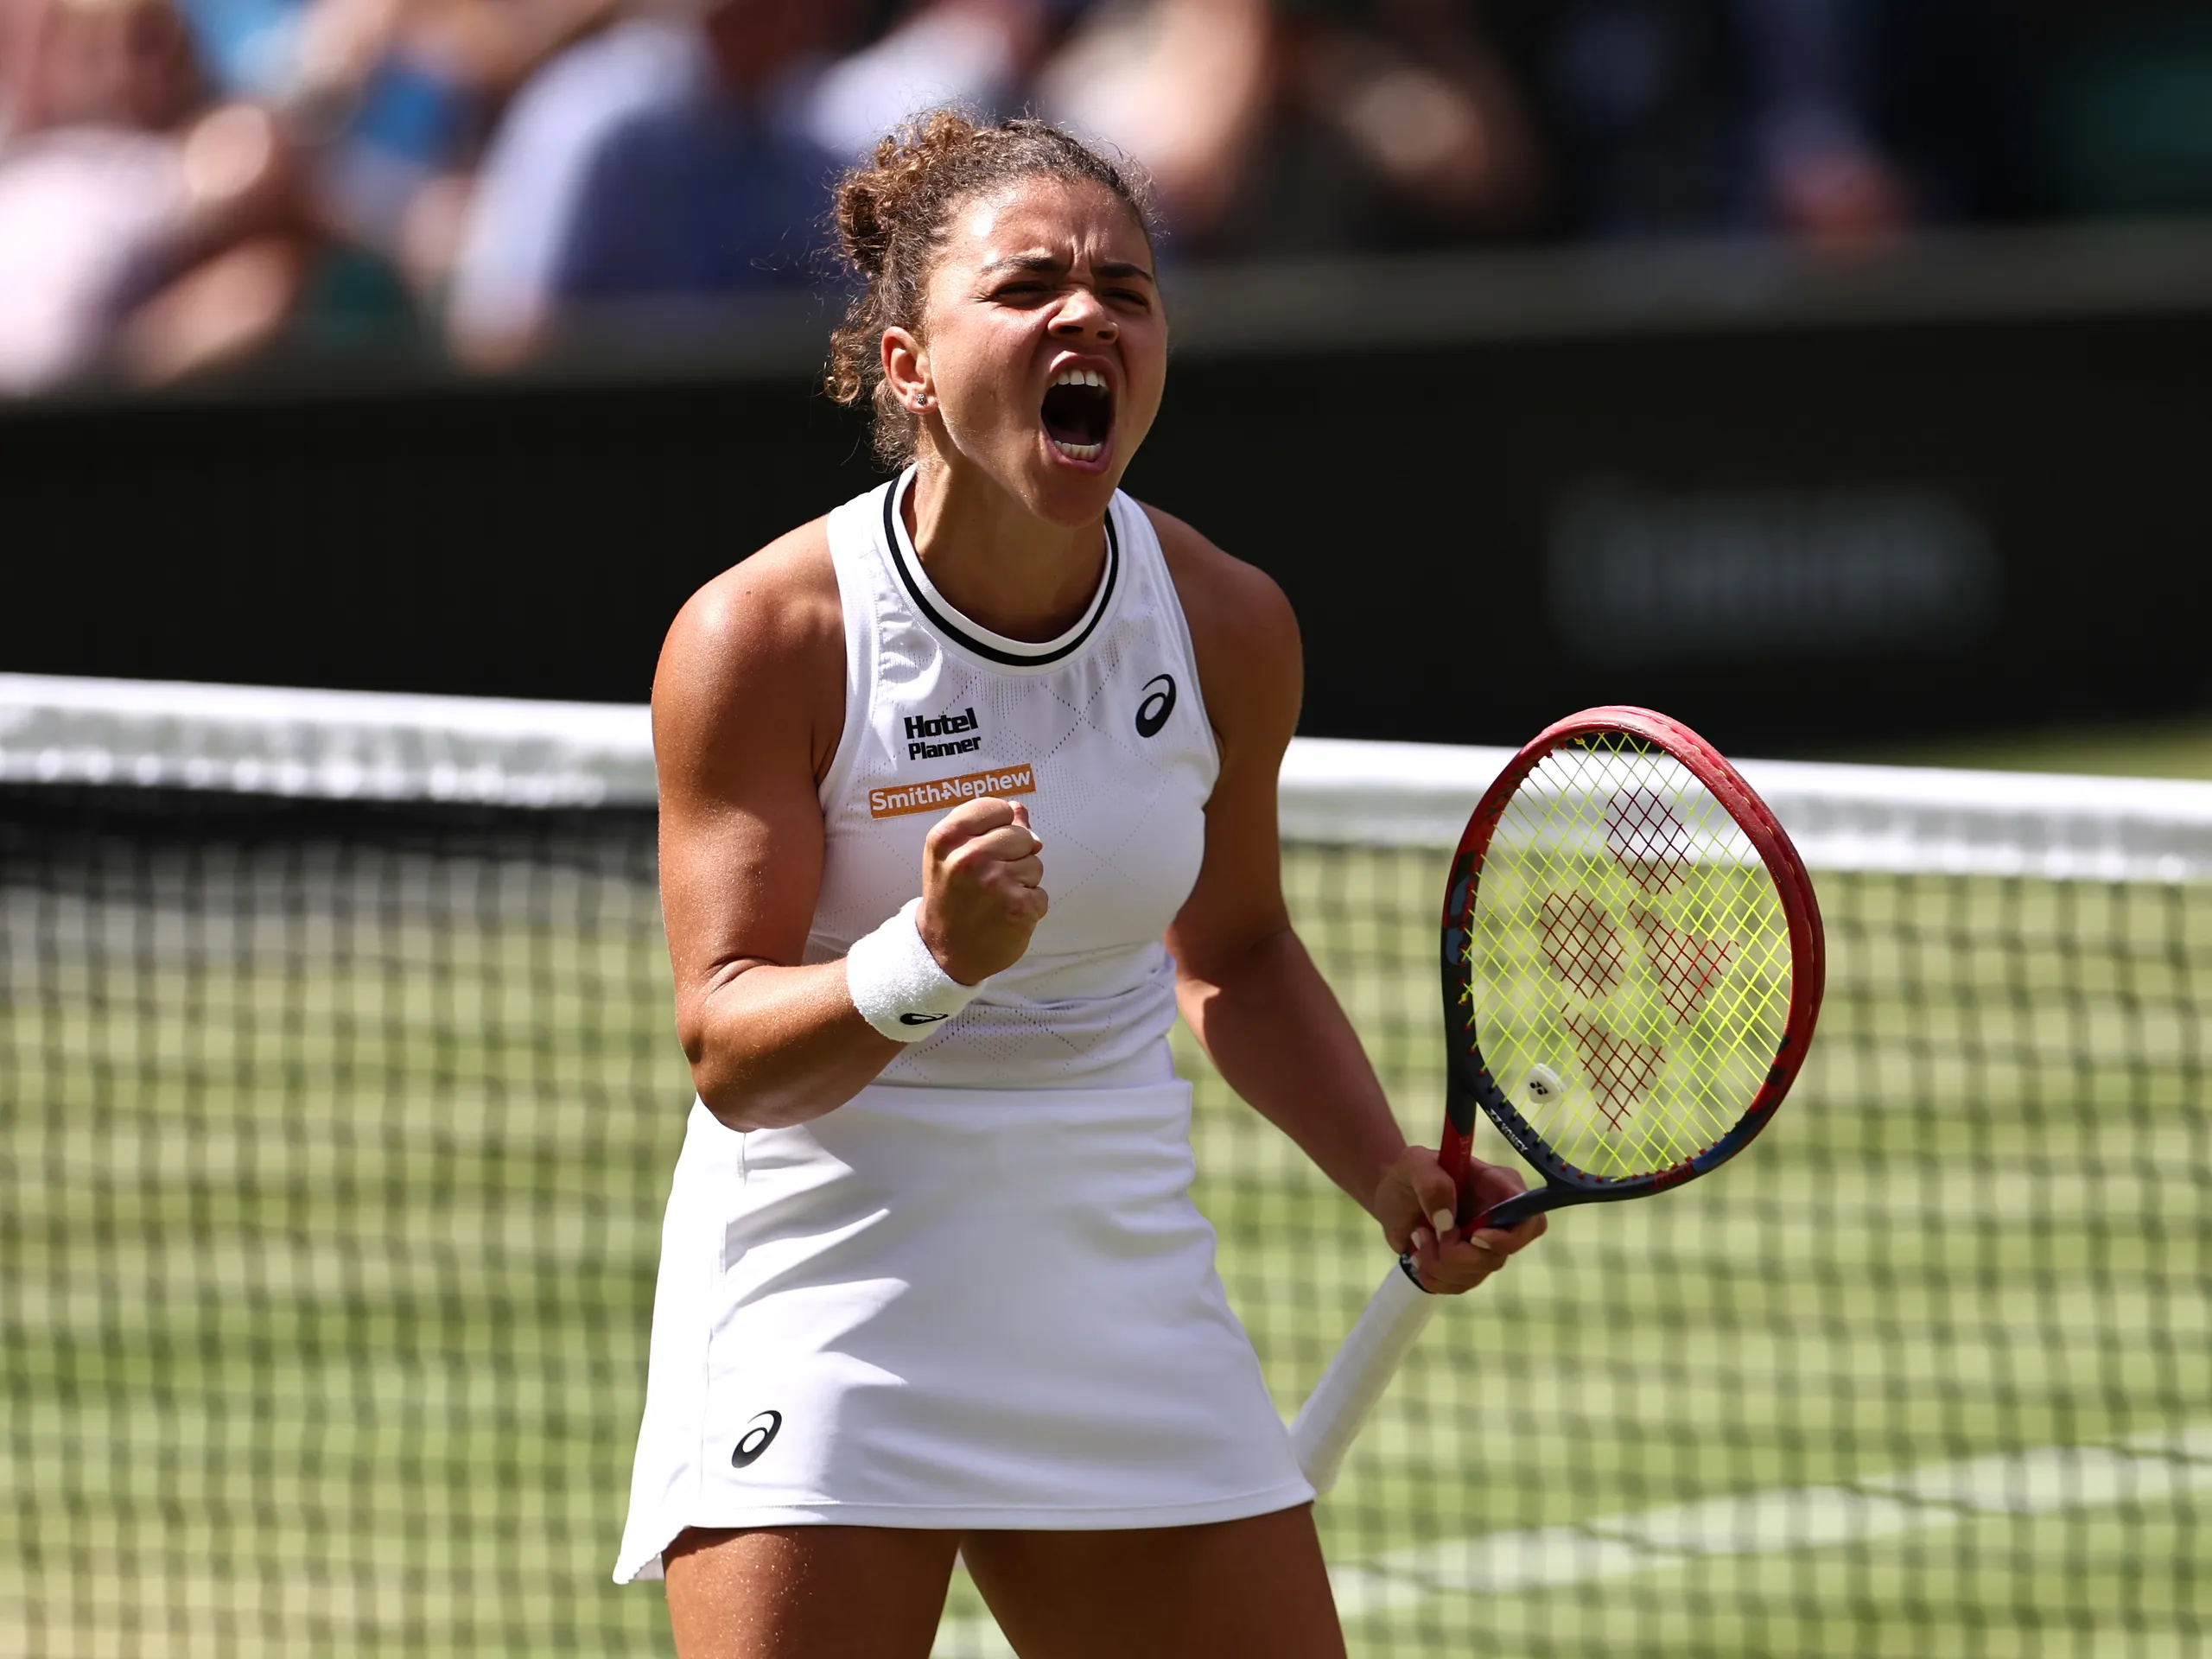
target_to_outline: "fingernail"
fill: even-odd
[[[1432,1249],[1433,1243],[1433,1236],[1426,1228],[1416,1228],[1413,1234],[1413,1243],[1417,1252]]]
[[[1431,1218],[1436,1230],[1440,1234],[1449,1231],[1453,1224],[1455,1217],[1450,1209],[1440,1208],[1433,1212]]]
[[[1468,1242],[1476,1247],[1490,1253],[1496,1253],[1495,1246],[1488,1243],[1480,1235],[1470,1236]]]

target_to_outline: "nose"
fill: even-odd
[[[1057,337],[1074,339],[1092,335],[1103,341],[1110,341],[1118,334],[1118,321],[1114,313],[1103,305],[1087,286],[1071,286],[1052,321],[1051,331]]]

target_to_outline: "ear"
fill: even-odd
[[[917,400],[933,401],[934,392],[931,385],[925,352],[916,336],[906,327],[893,326],[884,330],[880,343],[881,360],[885,380],[899,404],[918,414]]]

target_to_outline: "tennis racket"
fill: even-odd
[[[1616,705],[1587,710],[1552,725],[1514,756],[1476,806],[1452,859],[1443,909],[1440,962],[1447,1054],[1447,1106],[1439,1161],[1457,1183],[1459,1228],[1503,1227],[1565,1205],[1647,1197],[1709,1172],[1742,1150],[1773,1116],[1803,1063],[1824,986],[1824,938],[1812,885],[1785,832],[1734,767],[1688,728],[1649,709]],[[1290,1430],[1301,1469],[1319,1492],[1329,1490],[1361,1425],[1439,1304],[1403,1260],[1389,1273]],[[1473,1190],[1471,1147],[1478,1108],[1542,1179],[1542,1185],[1492,1203]]]

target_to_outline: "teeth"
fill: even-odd
[[[1052,383],[1053,386],[1083,386],[1105,391],[1109,389],[1104,376],[1097,370],[1070,365],[1058,372]],[[1096,461],[1103,453],[1104,442],[1077,443],[1051,437],[1055,448],[1065,457],[1084,461]]]

